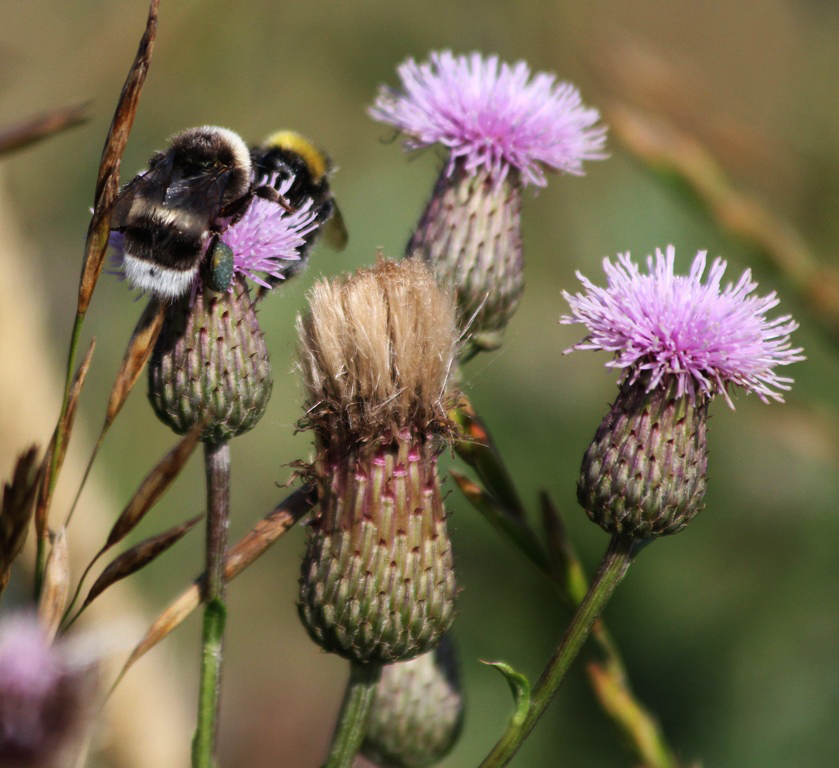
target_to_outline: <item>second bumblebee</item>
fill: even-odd
[[[328,156],[301,135],[293,131],[283,130],[268,136],[263,143],[251,150],[255,186],[279,186],[288,179],[292,179],[292,184],[284,195],[285,200],[292,209],[300,209],[310,200],[318,225],[306,238],[306,245],[301,251],[301,260],[291,264],[285,277],[291,277],[303,268],[309,251],[321,232],[329,245],[336,250],[341,250],[346,246],[348,237],[342,216],[333,197],[329,184],[332,164]]]

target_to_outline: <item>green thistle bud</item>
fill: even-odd
[[[162,329],[149,363],[149,398],[158,417],[178,434],[187,433],[202,419],[206,424],[201,439],[208,442],[218,442],[247,432],[260,420],[269,400],[272,384],[268,353],[245,282],[237,276],[231,293],[198,292],[194,300],[188,295],[168,306]]]
[[[470,174],[457,162],[452,173],[442,172],[417,228],[406,249],[407,256],[418,255],[430,265],[441,284],[456,295],[459,326],[475,350],[490,350],[500,346],[502,333],[518,306],[524,286],[522,244],[520,227],[521,185],[519,173],[512,168],[501,181],[486,170]]]
[[[678,381],[674,378],[648,392],[646,377],[623,383],[618,397],[600,426],[584,457],[577,492],[578,500],[592,520],[610,533],[642,539],[677,533],[702,509],[706,485],[707,449],[706,437],[708,397],[699,390],[692,395],[678,395]]]
[[[364,742],[361,749],[363,755],[379,765],[394,768],[420,768],[438,762],[451,750],[459,737],[462,729],[464,706],[457,660],[450,636],[446,635],[436,649],[408,661],[384,666],[376,691],[376,698],[371,713]]]
[[[301,571],[300,616],[312,638],[324,648],[358,662],[386,663],[412,657],[433,648],[453,621],[456,586],[444,507],[437,477],[436,457],[447,434],[446,406],[455,346],[452,304],[421,263],[411,260],[400,263],[384,262],[342,283],[320,282],[311,295],[311,313],[297,321],[301,342],[301,365],[307,389],[307,425],[315,431],[316,459],[313,469],[319,493],[319,511],[309,530],[308,550]]]

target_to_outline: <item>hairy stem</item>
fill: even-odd
[[[512,718],[506,731],[490,753],[481,764],[481,768],[498,768],[507,765],[537,723],[555,694],[571,664],[578,654],[591,630],[617,586],[623,578],[638,552],[646,542],[622,537],[614,536],[591,585],[556,651],[533,689],[530,704],[523,718]]]
[[[323,768],[351,768],[365,736],[367,723],[375,697],[376,688],[381,672],[381,664],[363,664],[351,662],[350,675],[341,710],[334,734],[329,756]]]
[[[220,700],[221,673],[223,656],[223,637],[226,618],[224,573],[229,519],[230,489],[230,451],[228,441],[204,443],[207,496],[205,608],[202,632],[202,648],[197,729],[193,741],[192,759],[194,768],[212,768],[216,749]]]

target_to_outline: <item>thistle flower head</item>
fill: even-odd
[[[331,434],[338,423],[351,440],[363,441],[387,432],[396,433],[408,427],[423,432],[436,423],[445,422],[445,399],[453,367],[456,344],[453,304],[422,263],[416,260],[384,262],[360,272],[347,281],[322,281],[312,290],[310,314],[297,320],[301,346],[300,363],[309,399],[308,414],[316,430],[320,424]]]
[[[736,284],[721,285],[727,262],[716,258],[703,282],[707,252],[699,251],[687,276],[674,275],[675,249],[671,246],[647,260],[647,274],[643,274],[627,253],[619,255],[617,265],[604,258],[607,286],[602,289],[577,272],[586,292],[573,295],[562,292],[573,312],[561,318],[561,324],[585,324],[590,334],[571,348],[575,350],[604,350],[615,354],[607,366],[624,370],[624,380],[631,384],[643,376],[649,392],[673,379],[677,382],[677,396],[722,395],[733,408],[729,392],[734,386],[756,394],[762,401],[783,401],[782,391],[789,390],[793,379],[779,375],[775,368],[803,360],[802,350],[791,346],[790,335],[799,326],[788,314],[769,320],[765,314],[780,302],[774,292],[762,298],[753,294],[757,286],[747,269]]]
[[[511,168],[517,170],[525,184],[547,185],[543,168],[581,175],[583,161],[604,158],[606,128],[597,125],[600,118],[598,110],[584,107],[578,91],[572,84],[557,81],[553,74],[538,73],[532,77],[528,66],[523,60],[511,65],[501,62],[496,55],[485,57],[478,53],[456,56],[451,51],[431,52],[429,61],[421,64],[410,58],[397,68],[403,86],[401,91],[382,87],[370,112],[373,118],[392,125],[406,135],[406,148],[415,149],[441,143],[451,151],[447,170],[450,174],[459,160],[471,175],[485,169],[498,183],[506,178]]]
[[[76,755],[86,737],[92,714],[96,688],[96,670],[90,663],[80,664],[66,647],[51,644],[46,630],[34,615],[19,614],[7,617],[0,624],[0,764],[6,768],[57,768],[74,764]]]
[[[319,226],[316,213],[312,208],[312,199],[307,199],[296,211],[290,212],[275,202],[255,197],[243,217],[224,230],[220,240],[232,249],[234,258],[234,273],[239,274],[266,288],[272,287],[259,273],[281,280],[285,278],[290,266],[299,261],[306,242],[306,237]],[[278,192],[284,197],[294,182],[294,178],[288,178],[279,183]]]
[[[267,289],[300,269],[301,254],[305,253],[310,236],[320,225],[317,212],[313,210],[312,199],[307,199],[296,209],[290,212],[276,202],[254,196],[242,217],[235,220],[221,219],[214,223],[213,230],[222,232],[218,240],[231,249],[233,258],[232,273],[248,279]],[[112,231],[109,238],[112,255],[112,271],[119,277],[124,277],[125,235],[119,231]],[[289,192],[294,182],[294,177],[280,179],[275,177],[265,182],[276,188],[281,197]],[[190,293],[193,299],[201,287],[202,277],[198,271]],[[207,236],[205,244],[204,260],[208,258],[206,251],[214,243],[214,237]],[[232,279],[226,290],[233,291]]]

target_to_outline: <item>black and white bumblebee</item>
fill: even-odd
[[[234,219],[246,210],[253,195],[252,168],[249,150],[241,138],[230,130],[212,126],[204,126],[186,130],[172,136],[169,149],[154,154],[147,169],[122,188],[111,210],[111,229],[123,235],[123,270],[132,285],[162,298],[173,299],[185,294],[191,287],[220,219]]]
[[[211,278],[220,273],[227,276],[225,285],[211,284],[215,290],[225,290],[232,275],[232,255],[218,238],[226,227],[233,226],[245,214],[255,196],[274,201],[288,211],[298,210],[310,199],[318,227],[309,234],[300,261],[290,262],[287,278],[299,271],[321,226],[329,222],[327,238],[335,248],[343,248],[348,237],[327,181],[331,167],[328,157],[301,135],[287,131],[274,134],[258,147],[250,150],[238,134],[225,128],[204,125],[172,135],[169,148],[154,154],[147,169],[124,186],[112,206],[110,228],[122,234],[123,270],[131,285],[164,299],[173,300],[189,292],[205,259],[231,262],[219,270],[210,265],[207,273]],[[277,190],[290,179],[291,183],[283,197]]]

